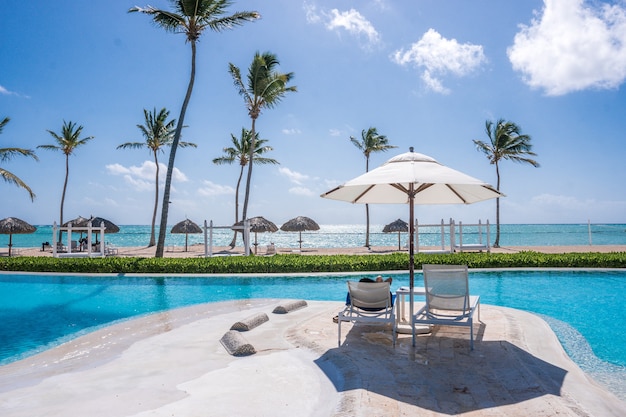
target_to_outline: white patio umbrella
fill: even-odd
[[[469,204],[504,196],[492,186],[480,180],[443,165],[430,157],[413,151],[412,146],[409,152],[395,156],[379,167],[347,182],[321,195],[321,197],[354,203],[403,204],[409,204],[409,264],[410,286],[410,314],[413,315],[414,262],[414,206],[419,204],[424,205],[447,204]],[[413,345],[416,344],[413,331]]]

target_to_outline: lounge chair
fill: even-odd
[[[337,319],[338,325],[338,346],[341,346],[341,325],[343,321],[358,323],[360,322],[372,324],[390,324],[392,328],[393,346],[396,342],[395,315],[392,300],[390,293],[390,282],[356,282],[348,281],[348,291],[350,298],[350,302],[346,305],[345,309],[338,313]]]
[[[474,313],[478,310],[478,318],[480,322],[480,297],[469,295],[468,274],[468,268],[464,265],[435,265],[423,264],[425,296],[426,300],[425,305],[416,312],[413,317],[413,324],[426,325],[465,326],[470,328],[470,350],[474,348],[473,321]]]

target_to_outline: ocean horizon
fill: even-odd
[[[626,245],[626,224],[501,224],[500,246],[567,246],[590,245]],[[342,225],[320,225],[320,230],[302,232],[302,248],[347,248],[365,246],[365,224],[344,224]],[[150,225],[119,225],[120,231],[114,234],[105,234],[105,242],[120,247],[147,247],[150,237]],[[34,233],[13,235],[13,248],[32,248],[41,247],[43,242],[53,242],[53,225],[36,225],[37,229]],[[299,248],[299,233],[279,231],[272,233],[251,233],[251,240],[261,246],[273,243],[280,248]],[[384,225],[372,224],[370,228],[370,246],[406,246],[408,242],[408,233],[401,233],[398,240],[398,232],[382,233]],[[480,226],[463,225],[463,243],[484,243],[488,241],[493,245],[496,232],[495,224],[491,224],[488,231],[485,223]],[[442,246],[441,226],[437,225],[431,226],[419,225],[418,246],[423,247]],[[212,239],[213,246],[229,246],[234,233],[226,225],[207,232],[207,243]],[[166,246],[185,246],[185,234],[173,234],[168,231],[166,238]],[[188,235],[188,245],[203,245],[205,240],[204,233]],[[3,234],[0,237],[0,249],[7,250],[10,235]],[[448,247],[450,243],[449,229],[445,227],[443,237],[443,244]],[[243,246],[242,235],[238,235],[236,246]],[[74,232],[73,240],[80,239],[80,233]],[[456,243],[459,239],[457,226]],[[158,225],[156,231],[158,238]]]

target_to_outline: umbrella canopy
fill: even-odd
[[[409,204],[409,255],[410,299],[411,317],[413,313],[414,264],[414,206],[418,204],[468,204],[504,196],[492,186],[480,180],[441,164],[431,157],[414,152],[412,146],[409,152],[395,156],[379,167],[347,182],[321,195],[320,197],[356,203]],[[415,335],[413,331],[413,345],[415,345]]]
[[[112,222],[107,219],[99,217],[93,217],[93,216],[88,220],[87,224],[88,223],[90,219],[91,222],[93,227],[100,227],[102,223],[104,223],[105,233],[109,234],[114,233],[118,233],[120,230],[118,226]],[[93,232],[98,233],[98,230]]]
[[[203,232],[199,225],[188,219],[186,219],[173,226],[170,233],[181,234],[185,234],[185,253],[188,249],[188,234],[198,234]]]
[[[314,231],[320,229],[319,225],[313,220],[311,218],[304,216],[298,216],[288,221],[281,226],[280,230],[289,232],[293,232],[295,231],[299,232],[299,244],[301,250],[302,248],[302,231],[308,231],[310,230]]]
[[[89,219],[80,216],[75,219],[66,222],[62,224],[62,227],[68,227],[70,223],[75,227],[86,227],[89,221]]]
[[[400,238],[401,240],[400,234],[403,232],[408,232],[409,230],[408,223],[400,219],[398,219],[393,222],[383,227],[383,233],[387,233],[398,232],[398,250],[401,250],[401,243]]]
[[[28,234],[36,232],[36,227],[31,225],[23,220],[15,217],[9,217],[4,219],[0,220],[0,234],[9,234],[8,255],[11,256],[12,250],[12,234]]]
[[[250,231],[255,233],[255,255],[257,252],[257,233],[270,232],[274,232],[278,231],[278,227],[272,222],[268,220],[261,216],[257,216],[248,219],[250,227]],[[239,221],[233,226],[243,226],[243,221]]]
[[[90,221],[94,229],[100,227],[102,223],[104,223],[105,229],[105,233],[118,233],[120,229],[118,226],[109,220],[104,218],[91,216],[89,219],[80,216],[76,218],[65,223],[61,226],[68,227],[70,222],[73,227],[87,227]],[[99,230],[93,230],[93,233],[99,233]]]

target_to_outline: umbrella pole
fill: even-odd
[[[12,255],[12,233],[9,233],[9,234],[8,255],[10,258]]]
[[[414,310],[414,232],[415,234],[414,225],[414,184],[410,182],[409,189],[409,239],[410,237],[409,246],[409,265],[410,287],[410,315],[412,335],[412,346],[416,346],[415,326],[413,318]]]

